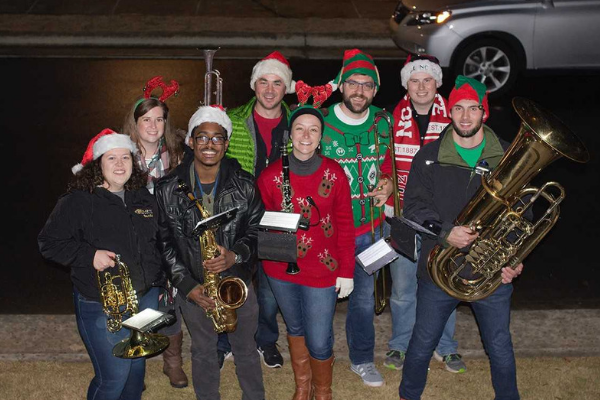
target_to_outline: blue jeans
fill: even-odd
[[[335,287],[315,288],[284,281],[269,277],[270,284],[281,310],[287,329],[287,333],[291,336],[303,336],[311,357],[320,360],[327,360],[333,355],[333,320],[336,306],[337,294]]]
[[[266,275],[260,262],[259,261],[257,271],[258,277],[257,298],[259,309],[259,313],[258,328],[255,339],[258,347],[276,343],[279,336],[279,329],[277,319],[277,314],[279,310],[278,304],[276,300]],[[228,341],[227,334],[219,334],[218,343],[218,350],[225,352],[231,351],[231,346]]]
[[[122,340],[129,337],[130,331],[124,328],[114,334],[109,332],[106,327],[107,315],[103,312],[101,303],[86,299],[74,288],[74,299],[75,313],[78,329],[94,367],[95,375],[90,383],[87,394],[87,400],[132,400],[141,399],[144,382],[145,370],[145,358],[129,359],[123,359],[113,356],[112,350],[115,345]],[[139,311],[149,308],[157,309],[159,289],[154,287],[139,300]]]
[[[390,297],[390,305],[392,320],[392,335],[388,344],[390,350],[395,350],[406,352],[412,333],[416,315],[417,293],[417,263],[410,260],[402,255],[390,265],[390,271],[392,279],[392,285]],[[444,356],[457,353],[457,349],[458,343],[453,338],[455,330],[456,316],[456,309],[450,315],[444,328],[442,336],[436,348],[438,354]],[[417,255],[420,256],[421,240],[417,235]]]
[[[402,379],[399,390],[400,397],[410,400],[419,400],[426,384],[429,363],[435,347],[438,343],[447,320],[460,301],[448,295],[430,281],[419,280],[419,285],[417,295],[417,312],[416,321],[404,364]],[[478,324],[485,349],[490,359],[492,384],[496,394],[495,400],[519,400],[516,377],[516,367],[511,337],[509,329],[510,321],[510,302],[513,288],[511,284],[502,284],[493,294],[485,299],[470,303]]]
[[[352,364],[356,365],[373,362],[374,358],[375,335],[374,324],[374,307],[375,303],[374,298],[374,275],[368,275],[358,263],[355,263],[354,277],[354,289],[349,298],[346,322],[346,333],[349,350],[349,357]],[[356,247],[355,256],[367,248],[372,244],[371,232],[367,232],[355,238],[355,243]],[[378,227],[375,230],[377,241],[380,237],[380,231]]]

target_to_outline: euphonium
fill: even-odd
[[[115,258],[115,265],[118,269],[118,274],[113,274],[107,269],[103,271],[97,271],[97,278],[103,310],[107,316],[107,329],[112,333],[118,332],[122,327],[122,318],[127,314],[133,317],[138,311],[138,299],[130,278],[129,269],[125,263],[121,260],[121,256],[117,254]],[[134,358],[151,356],[160,352],[169,346],[169,338],[163,335],[142,332],[132,329],[130,337],[116,344],[113,349],[113,355],[120,358]]]
[[[477,301],[489,296],[502,283],[501,269],[505,267],[516,268],[555,224],[559,215],[559,204],[566,195],[562,186],[555,182],[547,182],[539,188],[526,185],[545,167],[562,156],[583,164],[589,160],[589,155],[584,145],[560,120],[531,101],[521,98],[515,98],[512,105],[522,121],[520,129],[515,139],[493,172],[481,176],[482,185],[457,218],[455,225],[468,226],[479,232],[479,236],[466,251],[453,247],[443,248],[437,245],[428,256],[428,271],[433,281],[449,295],[463,301]],[[537,221],[527,221],[523,215],[541,197],[548,203],[547,209]]]
[[[380,143],[379,138],[389,138],[389,144],[383,144],[389,151],[392,162],[392,177],[394,204],[394,215],[399,217],[400,211],[395,156],[392,132],[393,128],[390,116],[384,109],[376,113],[374,117],[373,129],[377,158],[376,163],[379,164],[380,154]],[[375,309],[375,314],[381,314],[384,310],[387,304],[387,292],[386,271],[384,266],[378,273],[374,275],[374,287]],[[373,207],[377,205],[371,197],[370,212],[372,242],[375,242],[374,215],[374,211]],[[381,120],[385,121],[387,125],[387,132],[379,132],[378,125]],[[383,225],[380,223],[380,237],[383,237]],[[376,188],[373,185],[369,185],[367,190],[372,191]],[[380,174],[378,170],[378,179]]]
[[[246,284],[239,278],[230,276],[222,279],[218,273],[212,273],[204,267],[204,287],[205,295],[215,301],[215,308],[206,311],[206,315],[212,320],[215,332],[220,333],[224,332],[229,333],[235,331],[237,324],[237,315],[235,310],[243,305],[247,298],[248,292]],[[213,229],[207,229],[198,237],[201,248],[202,257],[203,261],[209,260],[219,256],[220,254]],[[184,182],[180,179],[179,184],[179,190],[185,193],[198,209],[203,219],[210,218],[209,214],[195,197]]]

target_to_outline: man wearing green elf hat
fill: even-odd
[[[383,211],[382,207],[392,192],[391,161],[386,145],[389,141],[389,134],[379,138],[379,149],[375,149],[375,115],[380,109],[371,104],[379,88],[380,82],[378,71],[371,56],[357,49],[344,51],[343,65],[336,79],[329,83],[333,89],[339,88],[342,95],[342,102],[329,106],[321,143],[323,155],[337,161],[343,168],[350,184],[355,235],[356,255],[372,245],[371,228],[371,218],[375,228],[376,239],[379,239]],[[357,262],[354,269],[354,290],[349,297],[346,325],[346,331],[352,370],[362,378],[365,385],[376,387],[384,385],[384,380],[374,364],[375,331],[374,326],[374,290],[373,277],[365,272]],[[379,132],[388,132],[389,128],[385,120],[380,119],[377,127]]]
[[[422,147],[413,160],[404,197],[404,217],[428,226],[438,237],[423,235],[421,253],[418,263],[417,315],[411,339],[407,350],[399,392],[401,400],[419,400],[426,384],[429,362],[439,341],[448,318],[460,301],[448,295],[432,282],[427,270],[428,256],[436,244],[446,247],[451,246],[461,249],[469,246],[480,234],[467,226],[454,226],[457,216],[481,185],[481,178],[475,174],[482,170],[492,170],[497,166],[509,144],[503,141],[484,123],[490,115],[485,84],[469,78],[458,75],[448,103],[449,112],[452,123],[440,134],[439,139]],[[502,268],[502,285],[488,297],[471,303],[472,309],[477,319],[485,349],[490,359],[492,384],[496,394],[496,399],[515,400],[520,399],[517,387],[515,358],[509,329],[512,280],[522,272],[523,264],[514,268]],[[469,279],[472,271],[463,271],[465,278]],[[475,399],[479,393],[473,393],[471,397]]]

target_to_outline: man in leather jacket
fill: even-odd
[[[254,178],[242,169],[237,160],[224,158],[231,132],[231,122],[220,106],[199,108],[190,120],[186,141],[194,153],[193,159],[190,155],[170,174],[158,182],[155,189],[159,210],[160,244],[164,263],[171,280],[178,290],[178,301],[192,339],[192,376],[197,399],[220,399],[219,386],[220,374],[217,353],[217,334],[205,311],[214,307],[214,300],[205,294],[204,281],[204,268],[223,277],[236,276],[244,281],[248,289],[248,296],[244,305],[236,310],[238,319],[237,329],[229,335],[236,362],[236,371],[245,399],[264,400],[264,388],[259,358],[254,337],[258,321],[258,305],[251,281],[256,254],[257,227],[265,209],[260,196],[255,189]],[[220,255],[204,262],[199,242],[192,232],[202,217],[197,207],[179,187],[180,180],[184,182],[210,215],[215,215],[237,207],[238,211],[233,219],[216,230],[215,235]]]

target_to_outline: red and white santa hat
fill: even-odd
[[[276,75],[282,79],[286,87],[286,93],[295,93],[295,81],[292,80],[292,71],[289,63],[285,57],[278,51],[274,51],[256,64],[253,68],[250,83],[250,87],[255,91],[255,82],[262,76],[268,74],[272,74]]]
[[[436,87],[439,88],[442,84],[442,80],[443,74],[437,58],[426,54],[415,55],[409,54],[405,63],[401,71],[401,81],[402,85],[406,90],[408,81],[414,73],[424,72],[432,76],[436,81]]]
[[[118,148],[124,148],[130,150],[134,156],[138,150],[135,144],[128,135],[118,133],[110,129],[105,129],[91,139],[84,154],[81,162],[72,167],[72,173],[75,175],[84,168],[83,167],[91,161],[96,160],[108,151]]]
[[[225,129],[228,141],[231,136],[232,130],[232,123],[230,119],[227,115],[223,107],[219,105],[213,105],[211,106],[202,106],[191,116],[188,126],[188,131],[186,137],[186,141],[187,143],[192,134],[194,129],[205,122],[209,122],[216,123]]]

